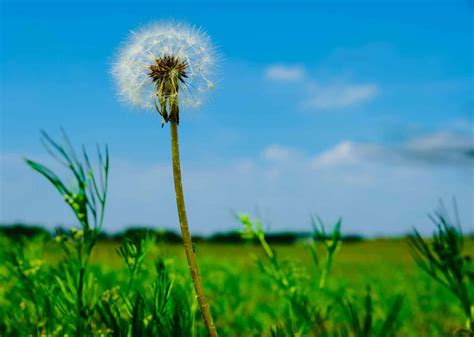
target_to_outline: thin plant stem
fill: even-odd
[[[130,277],[127,287],[127,294],[129,294],[134,281],[136,270],[136,264],[130,272]]]
[[[322,271],[319,285],[319,289],[323,289],[325,287],[328,274],[331,268],[333,257],[332,259],[332,254],[329,254],[326,261],[326,264]]]
[[[182,237],[188,264],[201,313],[208,333],[210,337],[217,337],[217,332],[213,320],[209,304],[203,289],[196,259],[193,248],[191,237],[189,230],[185,206],[184,195],[183,193],[179,151],[178,132],[178,122],[171,118],[170,122],[173,170],[176,199]]]

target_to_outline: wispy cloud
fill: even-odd
[[[474,140],[471,136],[463,134],[457,134],[443,131],[428,134],[411,139],[401,144],[393,145],[384,145],[368,143],[359,143],[348,141],[343,141],[332,148],[316,156],[313,161],[313,167],[318,168],[345,165],[350,165],[364,161],[371,161],[394,164],[413,165],[420,164],[431,165],[470,166],[474,165]]]
[[[294,157],[298,154],[298,150],[285,146],[273,144],[264,149],[262,153],[262,157],[267,160],[274,161],[279,161],[281,162],[286,161]]]
[[[319,110],[338,109],[350,107],[370,101],[380,93],[380,88],[378,84],[374,83],[335,80],[330,78],[327,80],[322,80],[311,76],[302,65],[286,65],[282,63],[268,66],[265,70],[264,74],[266,79],[273,82],[280,82],[288,85],[292,85],[291,90],[288,90],[288,95],[296,95],[291,98],[296,99],[300,101],[300,105],[303,109],[310,110]]]
[[[265,77],[270,80],[280,81],[285,82],[294,82],[304,80],[306,73],[304,68],[298,65],[275,64],[270,66],[265,69]]]
[[[311,109],[321,109],[344,108],[362,103],[370,100],[376,96],[379,92],[379,88],[378,85],[371,83],[365,84],[363,83],[359,84],[353,83],[351,84],[311,84],[309,88],[309,96],[303,103],[303,107]]]

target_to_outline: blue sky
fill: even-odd
[[[192,231],[202,233],[238,228],[231,212],[244,211],[262,216],[270,230],[309,230],[309,214],[318,214],[330,224],[341,216],[347,232],[359,232],[370,235],[401,234],[416,226],[428,233],[433,228],[425,214],[435,208],[440,197],[448,203],[456,196],[464,226],[471,231],[474,225],[473,158],[473,7],[468,1],[414,2],[364,2],[352,1],[304,3],[261,2],[257,4],[233,2],[198,4],[194,3],[80,2],[1,2],[1,186],[0,222],[23,221],[49,225],[74,223],[71,214],[48,184],[23,164],[22,157],[29,157],[51,163],[38,142],[40,128],[58,137],[60,127],[64,127],[75,144],[109,143],[112,158],[110,200],[105,228],[111,232],[136,223],[176,229],[177,219],[172,188],[168,130],[160,127],[160,119],[152,113],[136,113],[118,102],[110,69],[119,46],[131,30],[160,19],[173,19],[200,26],[210,34],[219,54],[218,70],[215,75],[216,89],[199,111],[183,111],[180,129],[185,190]]]

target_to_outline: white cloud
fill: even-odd
[[[313,166],[316,168],[333,166],[348,163],[352,164],[360,159],[357,152],[357,146],[355,143],[348,141],[342,141],[334,147],[318,155],[313,161]]]
[[[379,88],[376,84],[372,84],[339,84],[335,85],[331,84],[323,85],[317,84],[319,85],[314,84],[310,86],[310,94],[308,98],[304,100],[303,105],[305,108],[314,109],[344,108],[362,103],[370,100],[376,96],[379,92]]]
[[[276,64],[268,67],[265,71],[265,76],[267,79],[285,82],[294,82],[303,80],[305,77],[305,70],[303,67],[296,65],[292,65]]]

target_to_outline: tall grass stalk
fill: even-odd
[[[46,178],[58,191],[72,210],[81,226],[81,229],[71,228],[69,236],[59,235],[57,239],[66,254],[69,263],[64,263],[64,279],[55,277],[60,289],[69,300],[69,305],[76,306],[76,327],[75,334],[79,336],[88,335],[90,331],[88,325],[91,319],[91,311],[85,302],[86,277],[87,267],[93,248],[97,242],[104,218],[108,184],[109,163],[108,148],[103,152],[97,147],[99,166],[99,173],[97,178],[86,150],[82,148],[82,162],[76,153],[64,131],[63,132],[63,146],[49,137],[47,133],[42,132],[42,142],[48,152],[69,170],[75,181],[70,188],[49,168],[37,162],[27,159],[27,164]]]
[[[320,274],[319,283],[319,289],[323,289],[326,285],[327,278],[332,267],[334,256],[340,248],[342,243],[341,240],[341,219],[334,226],[331,234],[327,233],[324,224],[318,216],[316,221],[315,217],[311,217],[311,223],[313,227],[313,234],[309,241],[308,245],[314,262]],[[321,261],[318,250],[318,244],[323,245],[325,254],[324,261]]]
[[[308,290],[303,287],[301,280],[307,278],[305,270],[291,261],[280,259],[268,243],[265,237],[262,224],[260,220],[251,220],[249,216],[245,214],[238,214],[238,218],[243,226],[242,237],[246,239],[253,239],[257,238],[259,243],[265,252],[265,258],[258,260],[259,269],[272,280],[289,304],[288,313],[285,318],[283,326],[277,325],[272,327],[270,333],[273,336],[327,336],[327,320],[329,309],[324,313],[314,301],[309,297]]]
[[[459,328],[457,332],[466,334],[470,336],[474,336],[474,307],[472,290],[472,286],[474,279],[474,273],[472,257],[464,251],[464,236],[461,227],[455,201],[454,205],[456,224],[450,219],[443,204],[430,218],[436,226],[437,230],[430,240],[424,239],[419,232],[415,229],[413,234],[409,239],[410,252],[418,266],[433,279],[451,292],[457,299],[460,307],[464,313],[466,318],[465,328]]]

